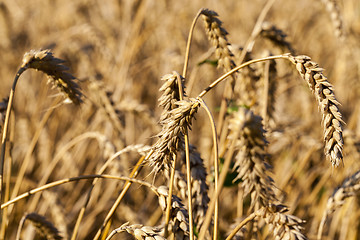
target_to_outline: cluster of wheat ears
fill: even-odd
[[[72,76],[64,60],[56,57],[52,50],[31,50],[25,53],[13,81],[9,95],[0,102],[2,139],[0,173],[1,225],[0,239],[64,239],[125,239],[129,237],[137,239],[215,239],[356,239],[360,237],[358,202],[346,200],[360,193],[360,170],[350,169],[353,175],[346,178],[337,173],[351,167],[344,159],[344,140],[357,155],[359,143],[353,130],[344,130],[345,122],[333,85],[324,74],[325,70],[309,56],[301,55],[282,30],[264,20],[275,0],[268,0],[264,6],[246,43],[242,47],[229,43],[227,30],[216,11],[203,8],[196,14],[187,37],[182,73],[175,71],[163,76],[158,103],[161,113],[158,120],[146,105],[130,99],[114,102],[114,92],[109,93],[96,69],[86,70],[92,75],[81,79]],[[31,69],[41,72],[59,92],[47,110],[40,109],[37,113],[43,113],[28,141],[24,140],[29,123],[18,120],[15,102],[23,97],[15,89],[30,78],[40,78],[40,74],[30,75]],[[307,104],[304,95],[311,93],[307,119],[319,114],[311,125],[309,132],[322,126],[322,140],[307,136],[304,129],[296,132],[296,126],[286,126],[287,122],[277,123],[275,104],[281,83],[289,79],[302,90],[307,85],[306,91],[291,90],[283,84],[282,95],[287,95],[292,108]],[[349,55],[355,45],[345,33],[341,14],[335,1],[323,0],[332,22],[335,41],[345,46]],[[191,67],[194,44],[206,40],[194,38],[196,27],[201,19],[211,47],[195,68]],[[207,81],[201,93],[193,94],[196,78],[190,76],[200,70],[225,73]],[[258,38],[270,41],[272,48],[262,52],[262,57],[254,58]],[[47,149],[50,141],[61,137],[63,133],[67,136],[61,144]],[[325,183],[338,176],[343,183],[329,188]],[[105,61],[112,54],[104,47],[98,47]],[[65,108],[73,108],[65,121],[60,112]],[[73,135],[58,129],[75,128]],[[142,21],[135,16],[133,20],[139,29]],[[338,224],[341,217],[349,220],[339,228]],[[333,215],[346,205],[341,215]],[[274,55],[270,52],[274,49],[282,54]],[[46,97],[47,90],[37,93]],[[147,66],[136,66],[139,72]],[[296,155],[291,152],[292,146],[296,147]],[[138,12],[142,11],[143,4],[139,3]],[[4,4],[1,12],[8,12]],[[214,99],[206,98],[212,94],[216,95]],[[141,121],[141,127],[137,127],[137,121]],[[33,180],[30,175],[39,176]]]

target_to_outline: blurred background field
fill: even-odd
[[[153,145],[160,128],[158,122],[161,110],[157,105],[162,76],[173,71],[182,72],[187,38],[194,17],[200,8],[208,8],[217,12],[229,34],[228,39],[235,49],[244,46],[266,1],[262,0],[184,1],[162,0],[109,0],[105,1],[87,0],[8,0],[0,2],[0,98],[8,97],[14,76],[21,63],[23,55],[31,49],[50,49],[56,57],[66,60],[65,64],[78,79],[84,95],[84,103],[79,106],[64,104],[56,107],[44,127],[39,127],[41,119],[52,106],[58,91],[50,88],[43,73],[28,70],[19,81],[14,102],[15,130],[10,194],[17,195],[50,181],[87,174],[95,174],[113,153],[133,144]],[[316,239],[317,230],[328,198],[344,179],[360,169],[360,4],[359,0],[345,0],[337,1],[342,18],[345,41],[336,36],[329,12],[321,1],[298,1],[276,0],[265,20],[283,30],[296,53],[308,55],[324,69],[325,74],[333,85],[346,124],[344,128],[344,165],[333,169],[323,154],[321,118],[316,102],[307,85],[287,62],[278,59],[277,88],[274,101],[274,117],[267,127],[268,151],[271,155],[272,175],[283,201],[289,208],[291,213],[306,221],[303,232],[311,239]],[[14,239],[19,221],[26,212],[36,212],[45,216],[58,227],[65,239],[70,238],[76,219],[90,186],[90,180],[62,185],[44,192],[39,199],[34,196],[16,203],[10,209],[5,239]],[[204,60],[214,58],[202,22],[198,21],[191,48],[188,74],[185,85],[188,97],[195,97],[223,72],[211,64],[198,64]],[[149,189],[133,185],[116,213],[110,229],[118,227],[128,221],[132,224],[157,225],[162,221],[156,197]],[[121,189],[123,182],[101,179],[94,190],[79,231],[78,239],[92,239]],[[360,239],[360,200],[356,197],[347,200],[343,207],[330,216],[325,226],[323,239]],[[208,170],[209,180],[212,176],[210,161],[212,144],[210,124],[203,110],[194,119],[190,140],[198,149]],[[220,220],[221,240],[238,215],[237,186],[225,188],[220,197]],[[106,173],[128,176],[140,155],[136,153],[126,153],[114,162]],[[258,37],[253,48],[253,58],[263,57],[270,52],[275,55],[285,53],[266,39]],[[41,130],[41,134],[25,170],[25,175],[17,194],[13,190],[34,134]],[[204,98],[216,119],[224,88],[222,83]],[[103,108],[105,98],[117,112],[117,120],[111,119]],[[26,225],[21,239],[37,239],[32,228]],[[138,178],[152,182],[151,168],[146,166]],[[155,185],[166,184],[166,178],[156,177]],[[133,239],[125,234],[119,234],[113,239]],[[49,168],[54,160],[59,160],[53,170]],[[258,64],[256,68],[261,70],[263,65]],[[74,141],[74,146],[66,147]]]

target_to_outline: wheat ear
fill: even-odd
[[[27,53],[26,52],[23,58],[23,62],[17,73],[16,73],[10,93],[9,98],[4,124],[2,135],[2,145],[1,149],[0,170],[0,199],[2,199],[3,171],[4,164],[6,143],[8,124],[9,120],[17,83],[22,73],[31,68],[41,71],[48,75],[55,85],[63,92],[76,104],[80,104],[82,94],[78,85],[74,81],[75,78],[70,74],[66,72],[69,69],[60,63],[65,62],[62,60],[54,57],[49,50],[45,50],[39,51],[32,50]],[[0,211],[0,219],[2,214]]]
[[[22,67],[35,69],[44,73],[49,77],[49,80],[75,104],[79,104],[83,101],[81,100],[82,94],[80,88],[74,80],[77,79],[69,73],[67,71],[69,68],[63,65],[64,61],[58,58],[55,58],[50,50],[32,50],[24,54]]]
[[[60,235],[58,229],[49,221],[43,216],[39,214],[35,213],[31,213],[24,215],[20,222],[18,229],[16,240],[20,240],[20,236],[22,228],[26,220],[30,221],[36,229],[39,234],[43,237],[48,240],[59,240],[63,239]]]
[[[169,112],[170,116],[169,118],[163,120],[161,123],[163,127],[162,131],[158,135],[159,139],[154,145],[153,149],[152,154],[148,156],[149,162],[150,160],[150,165],[154,167],[154,171],[156,172],[164,168],[164,165],[167,165],[167,168],[170,168],[170,163],[173,152],[174,154],[179,149],[179,145],[182,137],[185,133],[187,129],[191,128],[191,123],[194,116],[198,108],[199,104],[195,99],[190,99],[188,100],[179,101],[175,103],[178,107],[174,109]]]
[[[262,211],[257,212],[257,216],[262,218],[270,227],[270,231],[272,232],[276,239],[288,239],[305,240],[309,239],[301,233],[301,231],[303,228],[301,225],[305,222],[299,218],[295,216],[286,214],[288,210],[285,206],[281,205],[272,204],[266,208],[262,208]]]
[[[307,83],[309,87],[314,94],[318,102],[319,107],[322,114],[322,122],[324,130],[325,154],[331,162],[333,166],[338,167],[343,161],[343,145],[342,126],[344,123],[343,119],[338,107],[341,104],[336,100],[332,84],[328,82],[327,78],[323,75],[323,69],[319,67],[317,63],[313,62],[310,57],[304,55],[295,57],[287,54],[288,59],[296,66],[296,68],[302,77]]]
[[[234,166],[234,169],[237,173],[237,177],[233,180],[241,179],[243,180],[242,185],[244,189],[244,194],[251,194],[252,198],[252,206],[257,202],[259,202],[261,206],[267,206],[272,202],[276,201],[274,190],[274,184],[272,179],[267,174],[269,166],[265,161],[267,157],[265,149],[267,142],[264,135],[265,131],[262,125],[262,118],[256,115],[250,110],[240,107],[230,120],[229,127],[230,132],[229,137],[232,141],[236,141],[235,148],[237,150],[236,159]]]
[[[175,239],[182,239],[186,240],[189,239],[189,216],[187,211],[181,201],[177,196],[173,195],[172,195],[170,224],[169,227],[171,228],[171,232],[175,235]],[[169,197],[168,192],[168,188],[165,186],[161,186],[157,188],[157,189],[159,201],[159,204],[162,210],[165,211],[167,207],[167,198]]]
[[[324,225],[328,215],[334,212],[334,211],[342,206],[347,198],[354,196],[360,193],[360,171],[358,171],[355,173],[350,177],[345,180],[344,181],[341,186],[334,190],[332,196],[328,199],[326,208],[323,215],[321,222],[319,226],[318,234],[317,239],[320,240],[322,235]]]

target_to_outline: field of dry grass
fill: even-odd
[[[353,240],[360,239],[360,52],[360,2],[356,0],[319,0],[311,1],[261,0],[185,1],[161,0],[110,0],[106,1],[86,0],[6,0],[0,2],[0,114],[2,138],[1,169],[1,224],[0,239],[295,239]],[[13,85],[14,78],[18,80],[15,89]]]

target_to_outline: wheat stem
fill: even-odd
[[[324,226],[327,218],[327,211],[324,211],[320,224],[318,229],[317,240],[321,240]]]
[[[256,63],[274,59],[288,59],[287,54],[283,54],[283,55],[270,56],[268,57],[257,59],[252,60],[244,63],[234,68],[230,71],[226,73],[217,79],[213,82],[205,89],[197,96],[201,98],[211,90],[218,84],[231,75],[243,68],[254,63]]]
[[[188,67],[189,57],[191,42],[193,34],[194,29],[197,21],[200,16],[201,16],[203,9],[200,9],[199,11],[193,20],[192,25],[191,25],[188,37],[187,44],[186,48],[185,59],[184,63],[182,76],[185,78],[186,78],[187,69]]]
[[[232,231],[229,235],[225,240],[231,240],[242,227],[246,225],[246,224],[254,219],[260,211],[264,210],[262,208],[260,209],[255,212],[254,212],[247,217],[240,223],[236,226],[236,228],[232,230]]]
[[[31,141],[30,145],[27,151],[22,164],[19,171],[18,176],[17,176],[15,185],[12,192],[12,198],[16,196],[17,196],[24,178],[26,170],[30,163],[32,154],[35,148],[41,133],[44,127],[51,115],[55,109],[55,105],[56,106],[61,102],[61,98],[57,98],[52,104],[52,105],[42,118]]]
[[[168,197],[170,198],[167,198],[167,206],[165,216],[165,228],[164,237],[167,238],[168,236],[168,226],[170,219],[171,210],[172,198]],[[169,191],[169,196],[172,196],[173,192],[174,180],[176,164],[176,154],[173,153],[173,161],[171,170],[170,174]]]
[[[7,163],[6,178],[5,194],[4,197],[3,201],[7,201],[11,198],[10,197],[11,175],[13,158],[12,157],[12,151],[14,143],[15,127],[15,118],[13,113],[10,120],[11,122],[10,128],[11,126],[10,132],[10,136],[9,159]],[[6,229],[8,225],[8,212],[12,212],[7,208],[5,208],[3,212],[2,220],[1,225],[0,238],[1,240],[5,239],[5,235]]]
[[[144,186],[148,187],[153,190],[154,186],[147,182],[132,178],[128,177],[121,176],[105,175],[101,175],[96,174],[92,175],[86,175],[75,177],[67,178],[52,182],[31,190],[27,191],[27,192],[22,194],[11,200],[6,202],[1,205],[1,209],[5,209],[4,208],[17,202],[22,199],[26,198],[36,193],[67,183],[82,180],[87,180],[96,178],[113,179],[117,180],[128,181],[132,183],[134,182]]]
[[[120,203],[123,198],[130,187],[133,181],[128,180],[125,184],[122,191],[118,197],[110,210],[107,215],[96,235],[94,238],[94,239],[98,239],[100,237],[101,233],[104,229],[106,225],[112,217]],[[142,162],[144,161],[145,157],[146,156],[142,156],[138,161],[136,165],[130,174],[130,178],[134,179],[138,174],[142,168]]]
[[[211,199],[209,205],[208,210],[206,214],[202,229],[200,231],[199,235],[198,240],[204,240],[205,238],[206,229],[209,227],[211,220],[211,213],[214,211],[215,207],[216,200],[219,196],[223,186],[232,159],[232,153],[234,152],[236,144],[235,145],[236,141],[234,140],[233,140],[230,147],[228,152],[231,153],[231,154],[227,155],[226,159],[225,159],[223,167],[219,177],[219,182],[217,188],[217,190]]]
[[[94,187],[98,179],[97,178],[93,180],[92,185],[88,192],[85,202],[82,208],[79,213],[77,221],[74,228],[73,233],[71,240],[75,240],[76,238],[76,236],[80,226],[80,222],[81,222],[85,212],[85,210],[90,200],[91,194]],[[99,175],[103,174],[104,172],[111,162],[123,153],[127,151],[128,149],[129,148],[124,148],[124,149],[116,153],[109,158],[101,168],[98,172]],[[141,157],[135,168],[136,168],[141,165],[144,159],[144,157]],[[132,173],[131,175],[130,173],[130,177],[133,177]]]
[[[189,129],[185,128],[184,139],[185,148],[186,164],[187,185],[188,197],[188,204],[189,220],[190,240],[194,239],[193,215],[192,206],[192,196],[191,175],[190,160],[189,139],[188,130]],[[182,83],[182,77],[177,74],[179,93],[179,97],[181,102],[182,101],[184,97],[184,91]],[[173,196],[170,193],[169,191],[169,196]]]
[[[199,101],[201,105],[205,110],[208,115],[209,120],[210,120],[212,130],[212,134],[214,153],[214,175],[215,192],[218,192],[219,173],[218,152],[218,147],[217,134],[215,122],[211,112],[202,98],[198,98]],[[215,201],[214,218],[214,240],[218,239],[217,238],[219,219],[219,198],[217,197]]]
[[[3,193],[2,187],[3,189],[3,171],[5,158],[6,144],[7,135],[10,116],[12,106],[15,92],[15,90],[18,80],[20,76],[27,68],[25,67],[21,67],[18,71],[14,79],[12,88],[11,88],[8,102],[6,114],[2,133],[2,140],[1,144],[2,144],[1,148],[0,171],[0,203],[2,203],[2,197]],[[0,219],[2,219],[2,212],[0,208]]]

